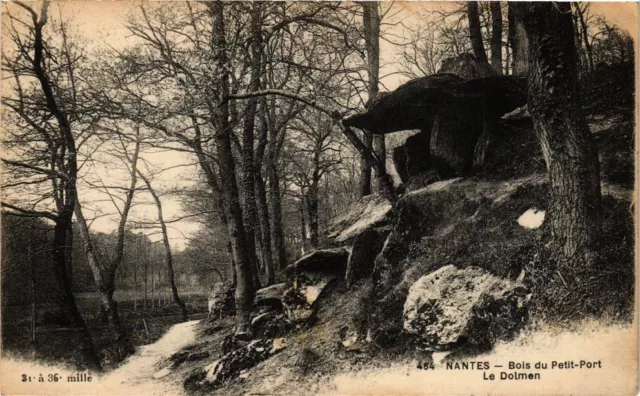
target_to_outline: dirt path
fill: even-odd
[[[130,357],[120,366],[100,379],[104,386],[101,390],[106,394],[155,395],[169,394],[174,395],[183,394],[182,384],[163,379],[163,371],[156,365],[181,349],[192,344],[196,341],[195,329],[200,320],[191,321],[174,325],[155,343],[140,347],[136,353]]]

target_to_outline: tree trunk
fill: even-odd
[[[508,2],[508,40],[512,50],[513,70],[512,74],[516,76],[525,76],[528,74],[529,66],[529,40],[524,27],[524,23],[522,18],[517,17],[518,10],[513,2]]]
[[[152,196],[156,205],[158,220],[161,228],[165,253],[165,259],[167,270],[167,279],[170,286],[174,303],[179,307],[182,321],[188,321],[188,314],[186,306],[180,297],[178,291],[175,281],[171,248],[166,225],[163,214],[162,204],[160,199],[156,192],[152,187],[150,180],[141,173],[138,173],[147,186],[149,192]]]
[[[496,74],[501,75],[502,73],[502,28],[503,22],[501,4],[498,0],[494,2],[489,2],[490,6],[492,22],[491,51],[491,66]]]
[[[281,196],[280,182],[279,178],[278,169],[279,148],[284,138],[284,132],[280,133],[272,127],[269,131],[269,149],[268,162],[266,167],[269,184],[269,210],[271,217],[271,238],[273,242],[275,253],[275,259],[278,270],[286,267],[288,263],[284,241],[284,235],[282,215]]]
[[[148,287],[148,267],[149,263],[147,259],[144,262],[144,270],[143,274],[144,278],[144,287],[143,304],[143,308],[146,312],[147,307]]]
[[[360,164],[360,196],[362,197],[370,195],[372,193],[371,182],[371,178],[372,168],[371,164],[369,160],[365,155],[361,155]],[[368,150],[372,150],[373,135],[367,131],[363,131],[363,142],[365,146]]]
[[[367,59],[368,84],[367,85],[369,102],[373,101],[378,95],[379,91],[380,48],[379,44],[380,30],[380,19],[378,9],[379,6],[377,2],[363,2],[361,5],[363,9],[363,26]],[[364,142],[366,146],[374,150],[384,167],[386,154],[385,135],[373,135],[365,131]],[[372,168],[368,158],[361,157],[361,196],[365,196],[371,194],[372,190],[371,185],[371,174]],[[377,171],[376,175],[379,180],[381,175]],[[379,190],[381,186],[380,180],[377,181]]]
[[[249,323],[255,291],[252,279],[252,264],[249,257],[247,240],[244,228],[242,211],[239,202],[239,193],[236,181],[235,164],[232,152],[230,131],[228,101],[222,101],[218,108],[214,124],[217,128],[216,139],[218,154],[220,178],[224,195],[224,205],[236,268],[236,277],[237,283],[235,291],[236,323],[236,335],[245,336],[249,334]],[[224,5],[221,1],[215,1],[207,4],[211,12],[213,23],[212,45],[217,51],[217,65],[219,73],[217,91],[221,98],[227,98],[229,94],[229,79],[223,9]]]
[[[242,140],[242,162],[243,166],[242,179],[244,205],[243,218],[245,229],[247,247],[252,271],[253,282],[256,289],[260,289],[260,282],[258,270],[258,257],[263,256],[255,239],[257,214],[255,188],[254,138],[255,121],[258,102],[258,97],[252,97],[247,100],[244,117]],[[261,22],[260,18],[262,3],[254,2],[252,6],[251,17],[251,42],[250,46],[251,56],[251,79],[247,88],[249,92],[257,91],[260,86],[262,42]]]
[[[589,40],[588,32],[588,28],[584,18],[584,14],[585,10],[582,9],[581,3],[576,3],[576,11],[578,14],[581,30],[581,34],[585,47],[588,63],[589,71],[593,71],[595,67],[594,66],[593,53],[592,46]],[[585,7],[589,7],[589,5],[585,3]]]
[[[318,206],[319,201],[318,186],[318,177],[314,172],[314,176],[306,197],[307,205],[307,212],[309,220],[310,242],[312,249],[317,249],[319,246],[319,229]]]
[[[304,254],[306,250],[307,233],[307,229],[305,215],[306,198],[303,193],[300,199],[299,212],[300,210],[300,232],[302,247],[302,254]]]
[[[256,176],[256,188],[258,212],[260,220],[262,249],[264,267],[267,278],[267,286],[271,285],[275,283],[275,275],[273,259],[271,247],[271,234],[270,219],[264,179],[259,172]]]
[[[61,219],[56,222],[54,229],[54,246],[53,259],[55,275],[61,288],[61,304],[65,312],[67,317],[72,323],[74,327],[78,329],[80,338],[80,345],[84,361],[88,369],[101,371],[100,360],[95,349],[91,335],[82,316],[79,311],[71,289],[71,284],[66,269],[66,237],[68,230],[68,225],[71,221],[71,211],[67,214],[60,214]]]
[[[570,3],[518,3],[516,17],[522,21],[528,35],[530,47],[529,98],[528,104],[550,177],[551,187],[550,223],[554,251],[565,265],[573,269],[592,266],[596,258],[595,247],[601,229],[599,164],[598,154],[581,108],[577,79],[575,43],[573,39],[573,30]]]
[[[69,280],[72,286],[73,291],[73,247],[74,241],[73,226],[73,222],[70,222],[69,228],[67,236],[67,242],[66,246],[67,250],[66,254],[67,258],[67,272],[69,276]]]
[[[32,228],[29,238],[28,252],[29,254],[29,266],[31,297],[31,342],[34,346],[36,342],[36,329],[37,309],[36,286],[35,258],[33,246],[33,234],[34,230]]]
[[[469,1],[467,4],[467,15],[469,27],[469,35],[474,55],[478,63],[484,65],[488,65],[488,61],[483,42],[477,1]]]
[[[91,237],[90,232],[79,201],[76,201],[75,209],[74,211],[77,219],[84,245],[85,255],[89,266],[92,272],[95,284],[100,297],[104,317],[111,325],[117,339],[119,339],[125,336],[126,332],[120,320],[117,308],[117,304],[113,299],[113,294],[115,290],[115,286],[114,282],[115,272],[110,267],[106,267],[101,263],[105,260],[101,260]]]
[[[275,283],[275,272],[272,252],[270,219],[266,191],[265,180],[261,171],[265,156],[268,143],[268,124],[266,116],[266,102],[262,100],[258,108],[258,118],[260,121],[260,132],[258,144],[256,152],[254,168],[256,173],[255,176],[255,183],[256,203],[258,211],[258,223],[260,227],[259,233],[262,250],[262,260],[265,273],[267,277],[267,286]]]

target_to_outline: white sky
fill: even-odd
[[[130,41],[129,33],[124,26],[125,17],[143,3],[136,1],[58,1],[56,5],[50,8],[50,14],[55,17],[61,14],[65,18],[71,17],[73,24],[84,39],[89,39],[93,47],[110,46],[123,49]],[[637,39],[638,4],[634,3],[592,3],[592,12],[603,14],[610,20],[629,31],[633,38]],[[173,169],[162,174],[154,183],[154,187],[161,191],[170,188],[190,185],[197,176],[195,164],[187,167]],[[410,3],[397,3],[393,6],[403,10],[395,16],[409,26],[417,24],[421,21],[416,15],[432,7],[447,7],[455,5],[438,2],[412,2]],[[147,153],[143,155],[146,160],[158,167],[166,167],[184,164],[193,164],[194,158],[188,154],[179,152],[163,152],[161,153]],[[185,237],[191,236],[199,227],[196,223],[186,220],[171,225],[169,229],[170,238],[174,247],[181,251],[186,245]],[[394,61],[395,48],[388,42],[381,39],[382,69],[381,76],[395,72]],[[133,208],[130,220],[156,220],[156,210],[154,205],[146,205]],[[170,219],[183,215],[181,207],[175,199],[164,197],[163,201],[165,218]],[[92,230],[110,233],[116,228],[115,218],[103,217],[92,223]],[[108,167],[103,167],[98,171],[105,180],[121,180],[121,183],[128,183],[128,175]],[[390,91],[406,80],[399,75],[393,74],[383,79],[382,86]],[[85,206],[90,218],[92,208],[104,212],[114,212],[113,205],[107,201]],[[98,198],[106,197],[81,186],[83,204]],[[402,36],[402,26],[392,33]],[[4,2],[3,10],[14,7]],[[156,235],[151,238],[155,240],[160,239],[160,235]],[[144,199],[151,202],[149,196]],[[148,5],[160,3],[149,2]]]

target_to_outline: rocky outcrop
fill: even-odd
[[[405,330],[414,335],[426,346],[435,350],[444,350],[464,344],[477,345],[492,345],[496,340],[508,338],[521,328],[526,317],[528,297],[526,288],[520,283],[496,277],[481,268],[469,267],[462,269],[449,265],[421,278],[411,286],[404,307],[403,316]]]
[[[327,228],[327,238],[337,243],[342,244],[350,242],[357,236],[372,227],[381,226],[389,223],[392,206],[390,202],[379,194],[372,194],[362,198],[352,205],[342,214],[333,218],[330,222]]]
[[[364,278],[370,277],[373,271],[375,258],[382,249],[384,242],[391,231],[391,226],[370,228],[354,238],[351,252],[348,259],[345,279],[347,287],[351,286],[355,282]]]
[[[431,132],[431,128],[428,127],[418,133],[408,138],[405,143],[397,147],[393,151],[393,159],[395,167],[403,183],[407,183],[412,176],[428,170],[431,166],[431,157],[428,148],[430,144]]]
[[[216,318],[231,310],[233,303],[233,296],[234,290],[229,282],[217,282],[213,287],[208,297],[208,317]]]
[[[372,276],[376,303],[371,309],[373,338],[377,344],[403,342],[403,317],[394,313],[402,310],[411,286],[422,277],[451,264],[458,268],[479,267],[496,277],[514,280],[519,278],[525,269],[531,266],[535,244],[543,235],[543,227],[536,229],[525,229],[517,223],[518,218],[531,207],[544,210],[548,199],[546,179],[542,177],[496,182],[457,178],[433,183],[426,187],[406,193],[394,207],[395,218],[392,231],[387,238],[380,254],[376,257]]]
[[[293,287],[287,290],[284,295],[282,300],[285,314],[288,320],[293,323],[301,323],[310,320],[314,313],[314,304],[328,285],[333,281],[338,278],[338,274],[328,274],[315,272],[298,274],[294,281]]]
[[[284,292],[288,289],[288,285],[285,283],[279,283],[257,290],[254,300],[254,306],[263,306],[275,308],[282,308],[282,299]]]
[[[204,367],[203,370],[204,378],[201,379],[200,384],[214,388],[226,381],[243,375],[249,369],[283,349],[286,348],[286,340],[283,338],[275,339],[261,339],[255,340],[243,347],[228,353],[218,360]]]

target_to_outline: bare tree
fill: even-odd
[[[481,65],[488,65],[488,61],[482,38],[482,34],[477,1],[469,1],[467,4],[467,15],[469,27],[469,35],[475,58]]]
[[[85,363],[92,368],[99,369],[100,363],[94,347],[92,338],[78,309],[71,288],[71,281],[67,269],[68,235],[77,198],[78,149],[88,138],[80,132],[74,131],[73,126],[79,126],[80,130],[86,132],[86,120],[79,115],[76,98],[80,93],[74,72],[84,57],[77,48],[70,47],[64,34],[62,47],[56,47],[48,41],[45,30],[48,20],[48,2],[43,3],[39,13],[29,6],[20,2],[14,3],[28,13],[28,18],[23,18],[13,13],[8,14],[7,40],[3,50],[3,70],[15,80],[11,94],[3,97],[3,103],[10,111],[17,128],[8,132],[16,145],[8,144],[14,149],[13,156],[16,160],[4,157],[3,162],[20,182],[14,186],[31,186],[42,194],[27,208],[6,202],[2,203],[3,207],[13,210],[16,215],[46,218],[54,222],[53,260],[56,277],[63,291],[61,305],[71,322],[80,329],[80,337]],[[36,80],[36,85],[27,84],[28,79]],[[21,194],[14,197],[21,202]],[[19,142],[33,142],[26,145]],[[52,211],[50,205],[56,208]]]
[[[492,25],[491,36],[491,66],[496,74],[502,74],[503,65],[502,64],[502,33],[503,27],[502,8],[499,1],[490,2],[490,8]]]
[[[188,321],[188,314],[186,306],[180,297],[176,284],[173,265],[173,257],[165,219],[163,214],[162,203],[160,197],[156,191],[152,186],[151,179],[143,174],[140,169],[137,169],[137,173],[144,182],[147,187],[147,190],[151,195],[154,201],[157,211],[157,219],[161,229],[162,237],[165,253],[165,261],[167,273],[167,277],[171,290],[174,303],[179,307],[183,321]]]

